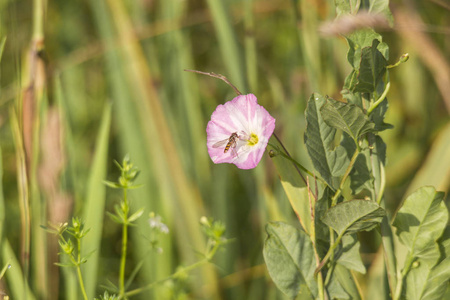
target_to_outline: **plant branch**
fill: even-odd
[[[122,246],[122,251],[119,276],[119,281],[120,295],[124,295],[125,293],[125,274],[126,256],[127,250],[128,228],[128,211],[127,188],[123,188],[124,193],[124,197],[123,214],[124,220],[123,225]]]
[[[328,261],[334,254],[334,250],[336,249],[340,242],[345,232],[344,230],[337,238],[329,249],[327,253],[319,265],[316,269],[314,273],[315,277],[316,276]]]
[[[242,93],[227,79],[224,75],[218,74],[211,72],[205,72],[196,70],[186,69],[183,71],[190,72],[191,72],[200,74],[205,75],[222,80],[229,85],[229,86],[233,88],[233,89],[237,95],[242,95]]]
[[[85,300],[89,300],[88,299],[84,285],[81,269],[81,241],[79,237],[77,237],[77,255],[76,266],[78,278],[83,297]]]
[[[186,272],[188,272],[197,268],[207,263],[209,263],[216,253],[221,244],[217,242],[216,242],[214,246],[211,250],[210,252],[205,255],[205,258],[186,267],[185,267],[169,276],[151,283],[143,287],[132,290],[122,295],[124,296],[120,296],[120,299],[131,296],[136,295],[145,291],[151,289],[157,285],[169,280],[177,278],[180,275]]]

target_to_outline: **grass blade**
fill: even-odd
[[[83,278],[85,282],[86,292],[90,299],[94,297],[97,281],[97,270],[99,265],[100,247],[102,236],[104,209],[105,211],[105,192],[106,186],[102,183],[106,176],[108,146],[109,138],[109,132],[111,120],[111,105],[107,104],[104,109],[101,126],[97,137],[96,148],[96,152],[93,161],[88,183],[88,188],[86,198],[84,205],[84,212],[85,228],[90,229],[90,231],[83,240],[82,245],[82,256],[92,252],[88,259],[87,263],[82,267],[83,271]]]

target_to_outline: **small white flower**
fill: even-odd
[[[161,221],[161,216],[157,215],[153,215],[155,216],[150,217],[148,221],[151,228],[153,228],[157,229],[162,233],[167,234],[169,233],[169,229],[168,226]]]

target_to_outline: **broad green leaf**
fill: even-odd
[[[412,300],[416,299],[433,300],[444,299],[443,296],[449,283],[450,275],[450,257],[446,257],[443,261],[430,270],[429,266],[425,263],[421,264],[416,268],[414,268],[408,272],[404,293],[407,298]]]
[[[389,7],[389,0],[370,0],[368,1],[361,1],[361,9],[367,10],[369,12],[376,14],[380,14],[384,16],[388,21],[391,27],[394,23],[392,14]]]
[[[353,69],[350,74],[346,77],[343,88],[341,91],[341,93],[344,99],[345,99],[350,103],[356,105],[360,107],[363,107],[362,102],[363,104],[362,96],[361,98],[361,93],[357,93],[353,92],[358,81],[357,79],[358,77],[358,70]]]
[[[273,222],[266,225],[266,231],[268,235],[265,241],[263,252],[268,271],[273,281],[282,292],[292,299],[301,293],[303,299],[314,299],[317,295],[317,284],[314,278],[314,273],[316,266],[316,262],[312,243],[309,237],[306,233],[287,224],[280,222]]]
[[[319,110],[326,102],[326,99],[322,96],[318,94],[313,94],[310,98],[306,110],[306,119],[307,123],[305,135],[305,142],[308,153],[316,169],[322,177],[331,187],[335,187],[337,183],[336,179],[334,177],[342,175],[348,165],[349,161],[344,148],[341,146],[334,147],[334,144],[336,129],[330,126],[325,123]]]
[[[359,69],[358,82],[355,87],[355,91],[365,93],[371,93],[375,91],[378,85],[386,71],[387,62],[383,55],[377,48],[380,43],[377,39],[374,39],[372,44],[370,47],[366,47],[362,49],[360,66]]]
[[[339,235],[344,234],[350,234],[365,230],[367,231],[372,229],[382,221],[382,219],[386,214],[385,210],[372,201],[362,200],[350,200],[338,204],[328,210],[322,219],[323,222],[334,229]]]
[[[362,49],[367,47],[371,47],[375,39],[381,42],[381,36],[377,33],[371,29],[363,29],[365,30],[360,30],[353,33],[349,34],[346,38],[349,45],[349,50],[347,56],[348,61],[352,65],[354,69],[359,71],[361,60],[362,53]],[[386,53],[382,51],[382,52],[387,60]]]
[[[444,295],[448,286],[450,278],[450,228],[448,225],[442,237],[438,240],[439,248],[435,247],[430,249],[436,253],[429,256],[439,257],[438,261],[435,265],[431,265],[421,258],[417,260],[407,275],[403,292],[403,296],[408,299],[445,299]]]
[[[360,4],[360,0],[335,0],[336,12],[337,17],[338,17],[344,14],[351,14],[353,15],[357,13],[359,9]]]
[[[422,299],[446,299],[442,296],[445,294],[446,290],[449,285],[450,277],[450,226],[447,226],[445,232],[443,236],[445,239],[440,243],[441,255],[443,258],[437,265],[432,268],[428,276],[422,295]]]
[[[406,198],[402,206],[395,217],[393,224],[397,229],[396,233],[400,240],[408,249],[413,257],[421,258],[432,261],[435,257],[434,253],[437,246],[436,242],[443,232],[448,220],[448,212],[443,200],[444,196],[444,192],[436,192],[435,187],[427,186],[421,188]]]
[[[326,287],[327,293],[331,299],[351,299],[349,295],[342,286],[340,282],[339,282],[335,272],[334,271],[327,286]]]
[[[352,300],[358,300],[362,298],[361,293],[354,277],[351,271],[342,266],[338,264],[337,263],[334,270],[333,275],[337,280]]]
[[[366,269],[362,261],[361,256],[359,251],[360,247],[360,244],[358,240],[356,235],[347,235],[342,238],[342,243],[339,247],[337,252],[335,256],[337,263],[349,269],[354,270],[363,274],[366,274]]]
[[[328,99],[326,103],[321,107],[320,111],[322,116],[325,123],[334,128],[342,130],[348,134],[356,143],[359,137],[364,134],[371,131],[374,127],[374,123],[370,122],[369,118],[365,115],[361,108],[355,105],[341,102],[332,99]]]
[[[394,126],[390,124],[384,122],[384,118],[388,108],[388,101],[386,97],[378,106],[378,107],[374,109],[370,115],[370,118],[375,124],[374,130],[380,132],[378,131],[383,131],[387,129],[392,129]]]
[[[370,164],[368,149],[367,149],[358,155],[353,168],[350,175],[351,180],[350,183],[350,187],[352,190],[352,194],[356,194],[360,193],[363,189],[371,190],[373,186],[373,179],[369,168]]]

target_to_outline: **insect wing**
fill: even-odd
[[[231,153],[233,158],[237,158],[238,156],[238,154],[235,147],[231,147]]]
[[[221,141],[217,142],[211,146],[214,148],[219,148],[224,146],[227,145],[228,141],[229,143],[229,139],[228,138]]]

